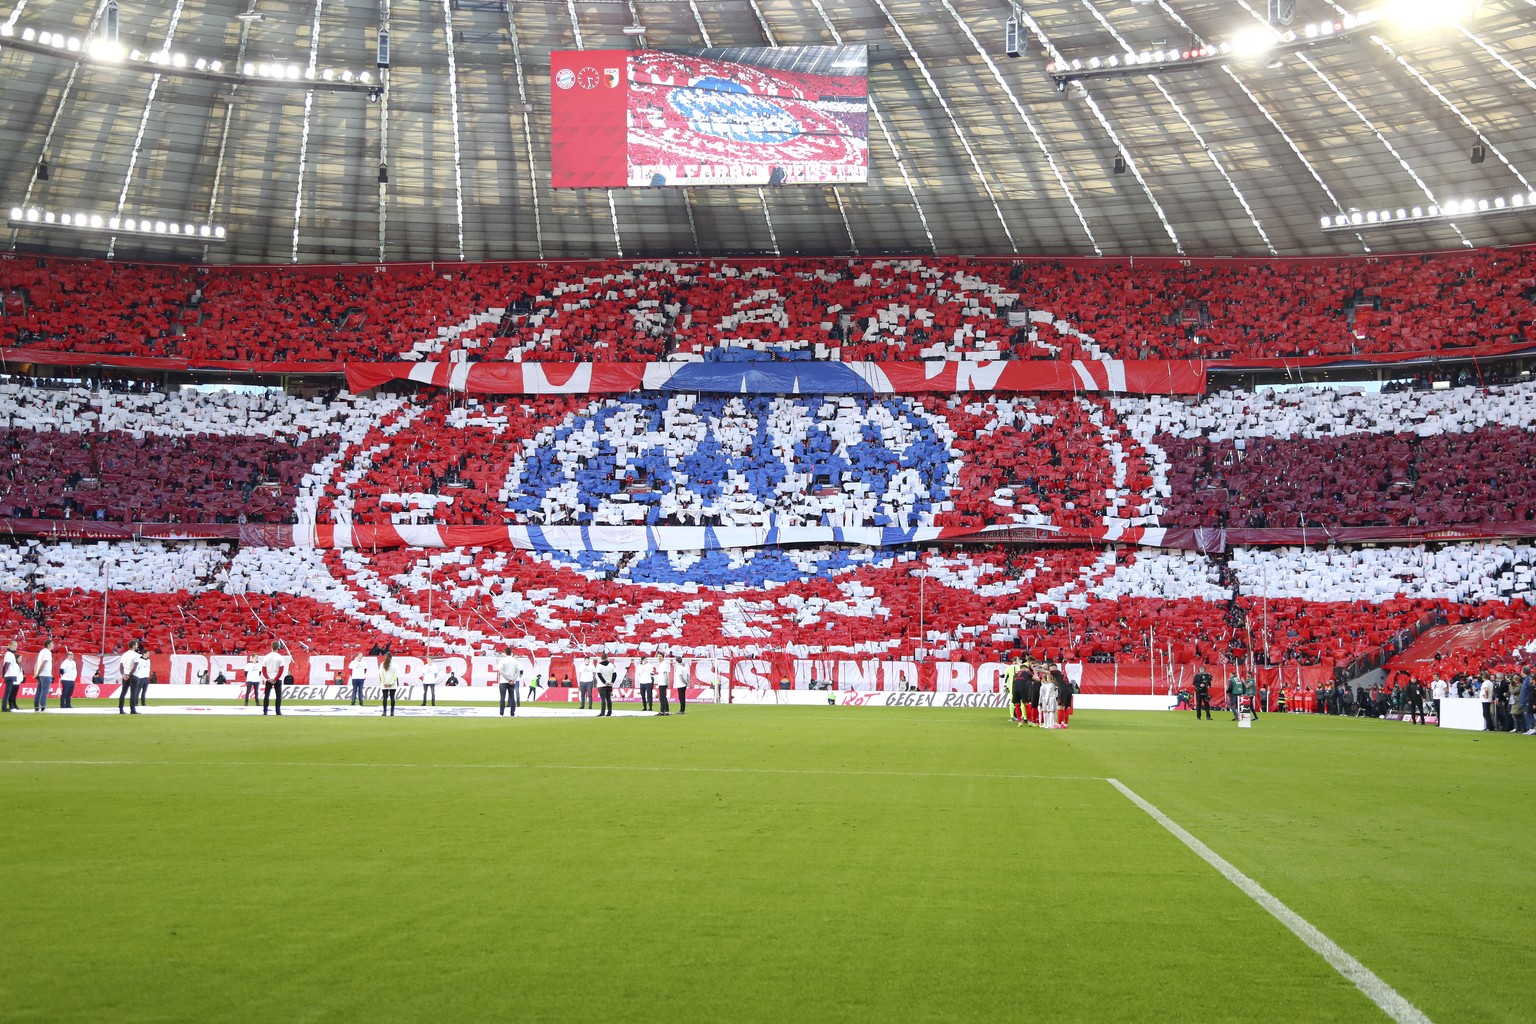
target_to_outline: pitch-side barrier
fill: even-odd
[[[1003,708],[1008,701],[1004,694],[919,691],[816,690],[780,690],[733,687],[729,694],[717,687],[688,687],[688,704],[729,703],[744,706],[920,707],[929,708]],[[147,690],[150,702],[199,702],[241,700],[244,688],[243,684],[154,684]],[[1073,704],[1081,710],[1132,710],[1165,711],[1173,709],[1176,700],[1166,695],[1077,694]],[[496,704],[500,698],[497,686],[437,686],[437,704]],[[284,701],[316,701],[346,704],[350,698],[351,687],[292,685],[284,688]],[[567,687],[540,687],[535,697],[523,692],[522,699],[540,704],[579,702],[579,690]],[[116,699],[119,687],[115,684],[87,684],[76,686],[75,697]],[[620,705],[641,703],[640,691],[634,687],[616,687],[613,700]],[[401,686],[396,692],[399,705],[421,702],[423,689],[419,686]],[[364,686],[364,700],[375,705],[381,695],[376,683]],[[29,702],[34,689],[28,684],[18,696]],[[50,706],[57,707],[59,689],[56,683],[50,697]]]

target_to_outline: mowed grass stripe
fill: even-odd
[[[1168,998],[1199,1019],[1215,1019],[1242,1002],[1247,980],[1182,971],[1189,942],[1251,942],[1254,917],[1196,877],[1165,872],[1129,807],[1104,785],[987,779],[971,781],[810,778],[791,788],[754,775],[616,776],[605,784],[572,783],[564,771],[502,785],[463,786],[464,773],[429,769],[376,784],[352,771],[328,780],[289,770],[261,778],[239,765],[191,777],[173,766],[134,770],[131,787],[106,792],[70,859],[72,887],[38,899],[47,866],[27,863],[15,880],[29,935],[41,908],[62,934],[92,934],[110,956],[71,943],[29,942],[60,983],[12,977],[9,1006],[24,1019],[118,1020],[429,1019],[937,1020],[1009,1017],[1025,1004],[1037,1020],[1144,1019]],[[1285,990],[1256,1019],[1357,1020],[1318,973],[1291,963]],[[79,808],[98,791],[90,772],[75,775],[54,806]]]

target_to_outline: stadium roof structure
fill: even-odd
[[[1328,255],[1536,242],[1536,0],[1375,0],[1406,16],[1460,19],[1411,29],[1323,0],[912,0],[0,0],[0,210],[70,213],[73,226],[7,223],[4,250],[213,262],[349,262],[769,254]],[[872,104],[867,185],[553,190],[550,186],[550,50],[867,44]],[[166,220],[181,233],[111,230],[112,217]],[[389,69],[378,68],[379,28],[389,29]],[[1007,55],[1009,20],[1017,21],[1017,57]]]

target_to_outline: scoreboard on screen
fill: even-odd
[[[567,187],[842,184],[868,181],[867,55],[863,47],[799,47],[795,48],[738,48],[685,52],[641,50],[556,51],[551,53],[552,186]]]

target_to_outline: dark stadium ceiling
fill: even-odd
[[[1264,24],[1267,0],[654,0],[349,0],[115,0],[123,48],[184,54],[186,65],[157,76],[151,66],[83,59],[66,39],[89,40],[112,0],[0,0],[0,109],[0,207],[159,217],[228,228],[225,241],[8,226],[5,250],[220,262],[290,262],[762,254],[1352,254],[1536,241],[1536,211],[1517,211],[1340,233],[1321,230],[1321,216],[1530,194],[1536,185],[1536,0],[1485,0],[1458,25],[1406,34],[1379,25],[1341,42],[1215,67],[1084,81],[1060,92],[1046,70],[1051,50],[1066,61],[1212,44]],[[867,186],[553,191],[549,189],[549,50],[640,46],[634,23],[651,49],[734,45],[869,44],[872,112]],[[277,61],[377,75],[374,40],[386,18],[393,51],[387,94],[373,96],[362,81],[278,84],[242,78],[243,63]],[[1294,0],[1294,28],[1363,11],[1317,0]],[[1005,22],[1017,13],[1022,23],[1021,56],[1005,56]],[[222,74],[199,73],[196,59],[222,62]]]

